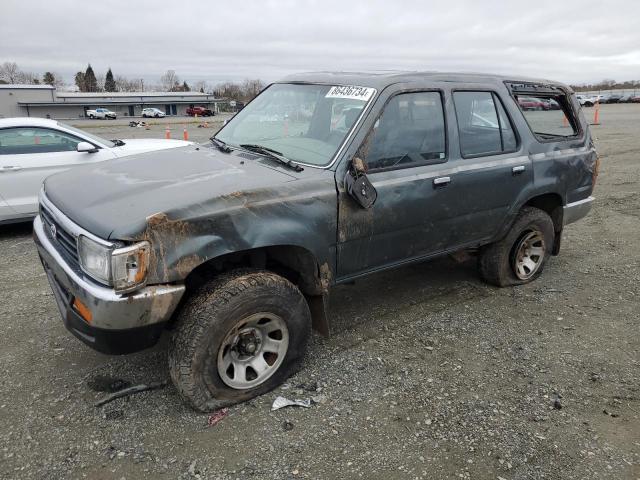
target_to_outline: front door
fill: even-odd
[[[339,192],[338,269],[339,277],[349,277],[442,250],[446,239],[439,227],[439,223],[445,214],[449,195],[445,185],[440,185],[436,180],[438,172],[447,166],[446,133],[442,93],[437,91],[399,93],[390,99],[357,153],[366,163],[368,170],[368,177],[378,192],[377,202],[369,209],[362,209],[343,191]]]
[[[114,154],[108,149],[103,148],[94,153],[76,152],[77,144],[83,140],[70,134],[55,129],[30,127],[0,129],[0,180],[0,191],[5,201],[18,216],[28,216],[37,213],[38,203],[38,194],[46,177],[77,165],[114,158]]]

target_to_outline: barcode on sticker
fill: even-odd
[[[333,86],[325,96],[327,98],[340,98],[367,101],[370,99],[375,92],[375,89],[366,87],[356,86]]]

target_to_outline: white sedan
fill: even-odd
[[[194,143],[180,140],[146,139],[106,140],[57,121],[37,118],[8,118],[0,120],[0,224],[26,220],[36,215],[38,210],[38,194],[44,179],[50,175],[77,166],[140,153],[186,146]]]
[[[146,118],[149,117],[162,118],[166,116],[166,114],[157,108],[146,108],[142,110],[142,117]]]

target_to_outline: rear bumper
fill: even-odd
[[[33,235],[41,259],[64,323],[67,329],[86,344],[101,352],[114,354],[129,353],[147,348],[156,343],[163,328],[163,323],[168,321],[184,293],[185,289],[184,285],[162,285],[148,286],[131,294],[125,295],[116,294],[113,289],[98,285],[87,279],[82,272],[77,271],[68,265],[44,232],[42,221],[38,215],[34,222]],[[91,311],[92,317],[91,322],[86,322],[73,307],[73,301],[77,298]]]
[[[594,199],[595,198],[591,196],[587,198],[575,202],[569,203],[563,207],[563,225],[567,225],[571,223],[575,222],[581,219],[587,215],[591,210]]]

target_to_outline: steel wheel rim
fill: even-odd
[[[289,334],[285,321],[276,314],[265,312],[259,312],[241,320],[229,331],[218,350],[217,363],[218,372],[223,382],[228,386],[235,389],[242,390],[253,388],[265,382],[276,372],[284,360],[288,350]]]
[[[515,275],[521,280],[526,280],[532,277],[539,269],[544,259],[546,250],[544,238],[541,232],[537,231],[529,231],[522,236],[517,245],[514,251],[513,268]]]

